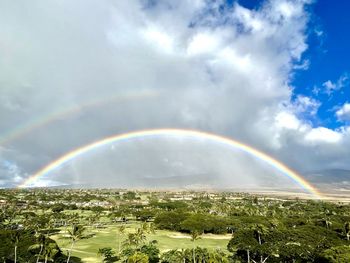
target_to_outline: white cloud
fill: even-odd
[[[307,70],[309,68],[310,64],[310,60],[306,59],[304,60],[299,64],[296,64],[293,68],[297,70]]]
[[[277,114],[276,119],[276,123],[277,127],[282,128],[290,129],[292,130],[296,130],[301,126],[301,122],[293,113],[285,112],[281,112]]]
[[[325,91],[329,96],[332,92],[333,94],[333,91],[338,89],[338,86],[334,83],[329,80],[328,80],[321,85],[326,89]]]
[[[317,27],[314,31],[316,35],[316,36],[321,37],[324,35],[324,31],[318,28]]]
[[[188,45],[187,52],[190,55],[195,55],[202,54],[211,53],[215,51],[219,48],[220,42],[219,44],[218,40],[221,39],[214,35],[214,36],[210,33],[201,32],[193,36],[193,37]]]
[[[349,85],[349,77],[347,73],[344,73],[339,77],[337,81],[333,82],[330,80],[325,81],[322,85],[326,94],[330,95],[334,92],[339,90]]]
[[[342,134],[336,131],[323,127],[319,127],[317,128],[311,129],[306,135],[305,137],[306,141],[312,142],[315,143],[323,142],[328,143],[338,143],[340,142],[342,138]]]
[[[336,115],[338,119],[338,120],[343,121],[350,121],[350,103],[345,103],[340,109],[336,111]]]
[[[312,116],[316,115],[319,107],[320,107],[321,103],[313,98],[302,95],[298,95],[294,102],[293,101],[293,106],[294,112],[300,114],[304,114]]]
[[[315,84],[312,90],[312,93],[317,96],[318,96],[321,90],[322,89],[317,86]]]
[[[299,5],[295,5],[291,2],[288,2],[282,1],[276,5],[276,10],[281,11],[277,13],[279,13],[284,17],[288,18],[297,15],[295,14],[299,14],[302,12],[301,8],[303,7]]]
[[[172,52],[174,48],[173,45],[173,40],[170,35],[169,35],[165,32],[160,30],[155,27],[152,27],[148,28],[142,32],[147,40],[152,44],[156,46],[154,47],[158,50],[164,51],[164,52],[168,53]]]

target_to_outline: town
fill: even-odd
[[[222,191],[205,191],[171,190],[165,191],[114,189],[38,189],[0,189],[0,204],[1,210],[0,221],[2,245],[0,249],[0,257],[6,262],[174,262],[337,262],[333,259],[349,258],[348,250],[350,234],[350,204],[343,202],[329,202],[318,200],[303,199],[296,197],[263,195]]]

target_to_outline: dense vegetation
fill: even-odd
[[[179,192],[146,192],[107,190],[55,190],[35,189],[31,190],[0,190],[0,212],[0,259],[4,262],[81,262],[79,258],[73,256],[75,246],[84,240],[88,240],[102,229],[115,229],[117,243],[111,241],[109,246],[96,247],[95,252],[101,262],[192,262],[196,263],[233,262],[350,262],[350,208],[348,204],[306,200],[287,200],[233,193]],[[158,243],[154,233],[163,230],[180,232],[192,241],[192,247],[183,248],[181,244],[161,250]],[[214,249],[197,245],[200,239],[208,234],[214,235],[229,236],[226,247]],[[64,249],[59,245],[62,238],[67,245]]]

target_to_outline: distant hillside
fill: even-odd
[[[304,176],[307,180],[314,184],[336,184],[341,185],[339,184],[349,185],[350,183],[350,170],[342,169],[326,169],[328,170],[313,171],[305,173]]]
[[[96,185],[94,184],[63,184],[49,187],[49,188],[58,189],[102,188],[106,187],[117,188],[178,188],[197,189],[201,188],[205,189],[214,188],[220,189],[224,188],[237,189],[263,189],[267,188],[272,189],[293,189],[299,186],[285,185],[285,182],[280,180],[285,178],[276,177],[272,181],[270,175],[260,174],[254,183],[243,182],[239,181],[235,184],[235,181],[225,183],[224,179],[220,178],[209,173],[203,173],[201,174],[193,174],[185,176],[173,175],[158,177],[146,176],[137,178],[131,183],[127,184],[124,182],[117,183],[119,182],[114,181],[107,185],[103,184]],[[337,189],[341,188],[350,189],[350,170],[342,169],[328,169],[326,170],[311,171],[303,173],[303,177],[313,185],[322,189]]]

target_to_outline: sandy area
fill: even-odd
[[[224,240],[228,240],[232,238],[232,236],[230,234],[226,235],[219,235],[209,234],[200,235],[202,236],[200,237],[204,239],[209,239]],[[168,235],[168,237],[173,238],[182,238],[188,239],[192,238],[188,235],[176,234],[171,234],[173,235]]]

